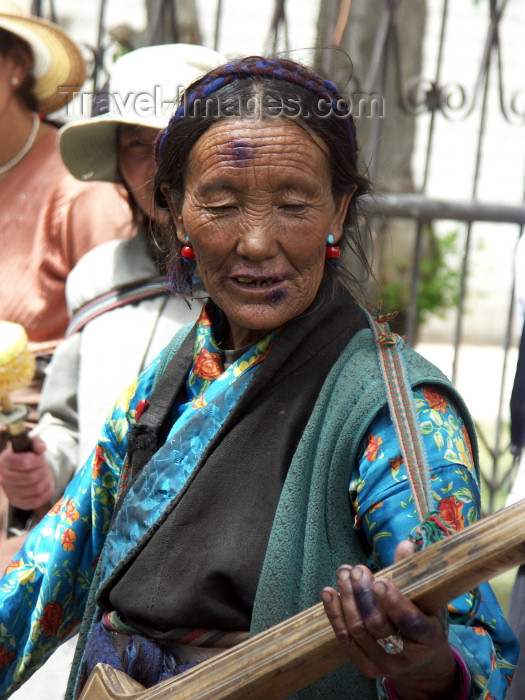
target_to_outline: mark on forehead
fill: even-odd
[[[242,165],[246,164],[254,158],[255,152],[255,147],[245,140],[233,139],[227,146],[226,152],[238,165]]]

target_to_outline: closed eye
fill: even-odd
[[[237,206],[233,204],[213,204],[211,205],[207,205],[203,208],[210,213],[218,215],[229,213],[235,211],[237,208]]]
[[[279,209],[285,212],[290,213],[297,213],[295,214],[304,213],[307,211],[307,205],[298,203],[296,204],[288,203],[279,205]]]

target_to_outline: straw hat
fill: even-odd
[[[86,78],[86,64],[78,47],[64,32],[59,26],[49,21],[35,17],[30,14],[30,0],[0,0],[0,28],[9,31],[27,42],[32,50],[34,60],[33,73],[35,80],[34,91],[40,113],[49,114],[58,110],[66,104],[75,91],[79,91]]]
[[[83,180],[95,180],[111,182],[122,182],[118,169],[118,153],[117,130],[119,124],[130,124],[161,129],[166,126],[173,111],[181,89],[212,69],[225,62],[225,58],[214,50],[202,46],[178,43],[144,47],[131,52],[116,60],[110,70],[108,97],[109,112],[87,119],[70,122],[59,130],[59,142],[61,154],[65,165],[76,178]]]

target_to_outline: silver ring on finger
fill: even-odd
[[[383,638],[377,639],[376,638],[376,642],[383,648],[386,653],[394,655],[398,654],[402,652],[404,647],[403,640],[399,633],[396,633]]]

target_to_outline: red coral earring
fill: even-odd
[[[325,257],[333,263],[331,264],[337,264],[337,260],[340,256],[340,249],[338,245],[334,245],[334,238],[332,234],[327,235],[327,244],[326,248]]]
[[[340,249],[339,247],[334,245],[335,246],[327,246],[326,248],[325,257],[330,260],[335,260],[339,258],[340,256]]]

